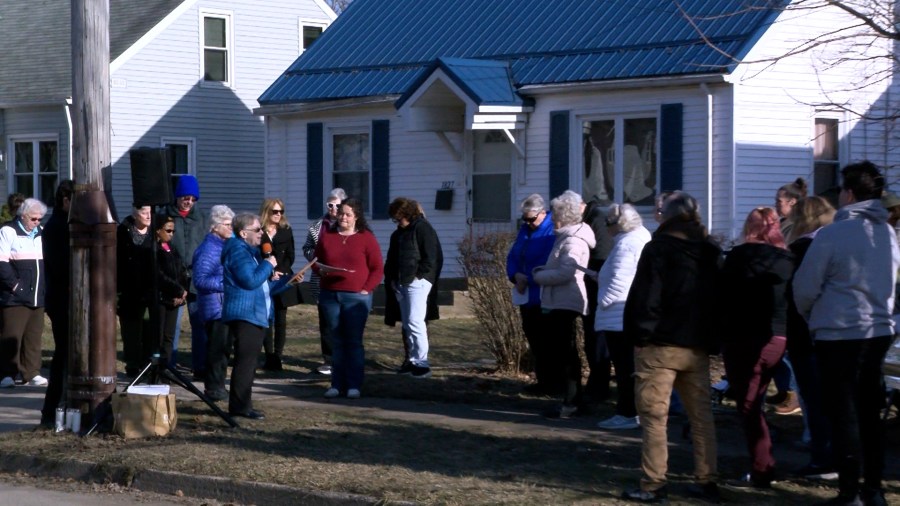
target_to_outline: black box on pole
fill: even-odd
[[[171,170],[168,166],[168,148],[153,148],[145,147],[130,150],[131,173],[132,177],[133,202],[135,206],[162,206],[173,202],[171,183]]]

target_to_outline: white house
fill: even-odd
[[[201,207],[224,203],[237,210],[257,210],[264,195],[264,152],[265,128],[262,119],[252,114],[258,96],[336,17],[333,11],[320,0],[110,0],[110,91],[112,168],[103,178],[118,216],[128,215],[132,200],[129,150],[141,147],[170,147],[169,159],[175,173],[197,175],[201,188]],[[71,177],[71,65],[69,0],[46,0],[40,1],[0,0],[0,167],[0,181],[8,191],[36,197],[51,205],[57,181]],[[283,190],[269,185],[270,196],[280,196]]]
[[[338,185],[366,201],[372,225],[384,248],[394,226],[385,212],[392,197],[405,196],[420,200],[452,260],[456,242],[465,235],[488,230],[515,230],[519,201],[535,191],[549,199],[570,188],[606,202],[633,202],[649,219],[657,193],[680,188],[696,196],[713,233],[733,239],[748,211],[757,206],[772,206],[777,188],[803,176],[817,192],[836,185],[841,164],[867,158],[887,168],[898,164],[889,122],[862,118],[898,108],[892,78],[854,85],[859,76],[890,70],[891,58],[858,59],[829,67],[830,58],[857,54],[858,48],[828,44],[788,57],[788,52],[826,32],[859,23],[840,9],[792,10],[790,3],[761,2],[758,9],[733,0],[694,2],[611,0],[522,0],[418,2],[414,0],[355,0],[309,52],[300,57],[260,97],[256,113],[267,118],[266,177],[268,188],[285,188],[288,208],[304,207],[310,220],[321,215],[324,195]],[[868,51],[890,50],[891,46],[876,37]],[[449,206],[438,204],[441,189],[453,191]],[[448,260],[446,274],[459,275],[458,265]]]

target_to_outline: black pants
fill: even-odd
[[[206,366],[207,375],[204,384],[207,392],[221,391],[225,391],[225,382],[228,362],[232,345],[232,341],[229,327],[220,320],[220,319],[210,321],[205,323],[207,338],[207,343]]]
[[[232,321],[227,323],[234,341],[235,355],[231,378],[229,396],[229,413],[246,414],[252,409],[251,395],[257,362],[257,358],[263,343],[266,329],[244,321]]]
[[[47,388],[41,414],[41,424],[51,423],[55,422],[55,412],[58,407],[64,407],[62,404],[63,394],[66,388],[66,377],[68,354],[69,319],[66,311],[47,313],[50,320],[55,347],[50,369]]]
[[[833,463],[839,473],[839,486],[841,494],[856,494],[859,490],[860,464],[862,464],[864,484],[867,489],[881,489],[885,456],[885,428],[879,414],[885,403],[885,389],[882,372],[882,365],[887,351],[894,339],[893,335],[867,339],[839,341],[816,341],[816,351],[826,414],[830,419],[832,427]]]
[[[179,307],[171,307],[160,304],[159,309],[160,340],[157,348],[160,354],[160,365],[170,365],[175,366],[175,363],[171,363],[173,355],[173,344],[179,316]]]
[[[548,314],[542,312],[541,306],[534,306],[522,305],[520,309],[523,330],[529,345],[533,360],[536,379],[538,384],[550,390],[562,390],[565,385],[564,367],[559,350],[558,340],[555,332],[551,332],[551,328],[548,323]]]
[[[274,309],[274,324],[267,329],[264,341],[264,350],[267,355],[276,355],[281,359],[286,342],[286,322],[287,308],[281,308],[276,305]]]
[[[589,313],[582,316],[584,336],[584,348],[589,370],[589,374],[585,392],[591,401],[599,402],[608,398],[611,375],[610,366],[610,353],[603,334],[594,330],[597,305],[598,286],[596,281],[589,276],[585,276],[584,280],[587,296]]]
[[[576,311],[566,310],[551,310],[547,315],[547,323],[549,328],[554,330],[555,341],[551,347],[554,360],[562,363],[565,388],[563,400],[564,404],[573,404],[581,402],[582,392],[581,377],[582,379],[581,361],[578,352],[575,320],[579,315]]]
[[[612,361],[614,365],[617,388],[617,397],[616,414],[629,418],[637,416],[634,387],[635,383],[634,374],[635,370],[634,347],[626,338],[623,331],[599,331],[602,333]]]

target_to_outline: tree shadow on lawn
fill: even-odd
[[[476,479],[491,482],[564,490],[577,495],[616,500],[623,489],[638,486],[641,444],[640,431],[604,433],[559,424],[549,431],[547,422],[510,429],[502,424],[456,425],[368,415],[368,409],[334,412],[324,420],[304,418],[304,409],[276,409],[279,414],[271,428],[265,422],[243,430],[201,434],[191,436],[192,442],[227,446],[242,452],[261,452],[291,462],[312,461],[313,465],[353,465],[401,468],[413,473],[430,473],[453,479]],[[740,504],[777,504],[795,501],[804,504],[827,498],[835,492],[808,482],[780,484],[770,491],[725,489],[723,493],[728,500]],[[670,491],[677,505],[678,497],[686,497],[693,469],[691,443],[681,437],[681,424],[674,419],[669,428]],[[747,455],[720,451],[720,468],[725,477],[747,465]],[[734,440],[720,428],[720,441],[733,450]],[[198,427],[188,426],[182,430],[194,431]]]

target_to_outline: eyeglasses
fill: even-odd
[[[32,222],[38,222],[43,218],[39,217],[29,217],[28,220]]]
[[[543,211],[542,211],[540,212],[539,212],[533,216],[529,217],[527,217],[523,215],[521,218],[525,223],[532,224],[536,221]]]
[[[274,209],[270,212],[273,214],[283,215],[284,211],[283,209]]]
[[[328,209],[337,209],[340,207],[340,203],[328,203],[326,204]]]
[[[197,200],[195,197],[191,196],[183,196],[178,198],[181,199],[181,200],[191,202],[196,202]]]
[[[162,229],[162,231],[169,234],[173,234],[174,233],[174,229]]]
[[[256,227],[258,228],[246,228],[243,230],[248,231],[255,233],[257,233],[261,232],[262,228],[260,227]]]

